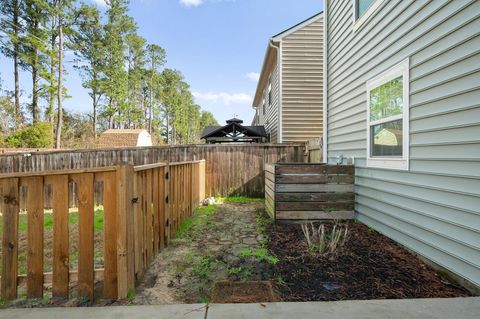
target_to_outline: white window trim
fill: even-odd
[[[367,108],[367,167],[385,168],[403,170],[409,170],[409,82],[409,57],[398,64],[374,78],[366,82]],[[375,88],[392,80],[403,75],[403,113],[385,119],[374,121],[370,121],[370,91]],[[371,157],[371,144],[370,127],[373,125],[399,119],[403,119],[403,142],[402,157]]]
[[[362,16],[357,18],[357,0],[352,0],[353,4],[352,6],[353,8],[353,30],[356,31],[365,23],[385,0],[377,0],[373,3],[370,6],[367,10]]]

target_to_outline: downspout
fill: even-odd
[[[277,65],[279,69],[279,86],[278,99],[279,97],[278,106],[278,133],[277,142],[282,144],[283,140],[283,135],[282,114],[282,71],[281,50],[281,41],[277,42],[278,46],[276,46],[273,39],[269,42],[269,46],[277,51]],[[273,85],[272,88],[273,90]]]
[[[328,0],[323,0],[324,14],[323,13],[324,19],[323,18],[324,28],[324,37],[323,49],[324,53],[323,70],[324,77],[323,78],[323,139],[323,162],[328,163],[328,19]]]

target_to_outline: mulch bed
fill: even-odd
[[[308,250],[300,225],[296,224],[287,224],[272,226],[269,230],[269,249],[279,257],[280,262],[274,266],[274,275],[280,283],[275,285],[276,292],[283,301],[325,301],[348,300],[385,299],[418,298],[460,297],[472,295],[467,291],[443,278],[413,255],[388,238],[368,228],[364,225],[352,221],[347,223],[350,231],[350,236],[342,251],[336,255],[324,256],[312,254]]]

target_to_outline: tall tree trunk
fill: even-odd
[[[35,55],[32,66],[32,116],[33,122],[34,124],[38,122],[39,117],[38,104],[38,52],[35,48]]]
[[[50,69],[50,77],[49,100],[49,106],[48,113],[52,136],[54,135],[55,119],[55,89],[54,91],[55,84],[55,74],[56,70],[55,63],[55,59],[56,37],[56,15],[52,15],[51,30],[52,34],[51,35],[51,46]],[[54,1],[54,5],[56,5],[55,3]]]
[[[63,34],[63,23],[61,13],[59,13],[58,20],[58,27],[59,32],[58,37],[59,37],[58,60],[58,103],[57,101],[58,107],[58,116],[56,138],[56,143],[55,147],[60,150],[61,146],[61,140],[62,126],[63,120],[62,122],[63,112],[62,108],[63,92]]]
[[[14,46],[13,58],[14,62],[14,71],[15,93],[15,118],[16,127],[17,129],[22,120],[21,116],[20,101],[19,72],[18,62],[19,60],[18,56],[19,52],[19,39],[18,41],[19,35],[19,9],[18,0],[13,0],[13,21],[14,27],[13,25],[15,35]]]
[[[154,66],[152,61],[152,71],[150,79],[150,85],[149,104],[149,113],[148,124],[148,128],[149,134],[152,134],[152,118],[153,100],[153,68]]]
[[[96,142],[97,136],[97,95],[96,90],[93,90],[93,133],[94,139]]]
[[[166,113],[166,141],[167,145],[168,145],[170,141],[169,136],[169,119],[168,110]]]

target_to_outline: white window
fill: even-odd
[[[265,97],[264,99],[263,97],[262,103],[263,115],[265,115],[266,111]]]
[[[367,82],[367,166],[372,167],[388,168],[408,170],[409,150],[409,60],[407,59],[397,65]]]
[[[353,10],[354,30],[358,29],[363,23],[369,19],[369,18],[384,1],[385,0],[353,0]]]

